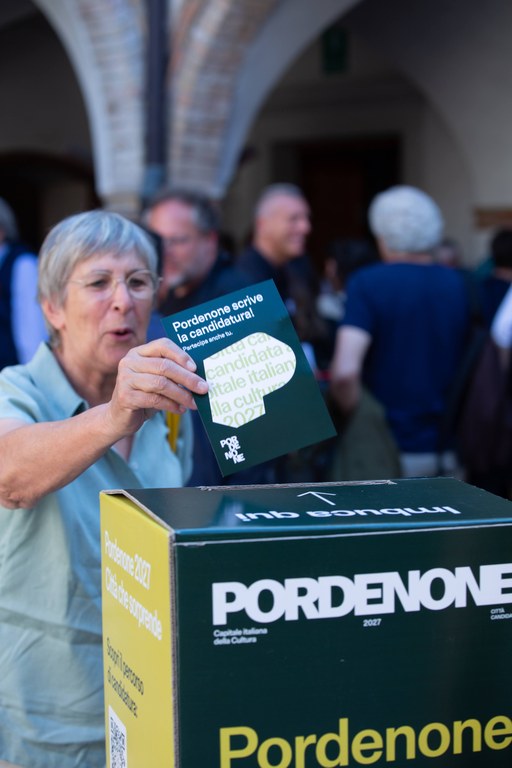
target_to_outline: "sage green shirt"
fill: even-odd
[[[191,431],[188,418],[183,418],[176,456],[171,452],[167,439],[167,428],[163,414],[157,413],[136,432],[129,462],[111,448],[97,462],[66,487],[43,498],[34,508],[11,510],[0,507],[0,758],[27,768],[99,768],[105,765],[102,653],[99,493],[101,489],[182,486],[191,469]],[[30,364],[6,368],[0,374],[0,418],[16,418],[31,423],[68,419],[88,408],[71,386],[50,349],[42,343]],[[36,464],[31,468],[34,475],[40,470]]]

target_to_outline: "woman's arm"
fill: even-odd
[[[32,507],[41,497],[69,483],[95,462],[110,447],[123,438],[135,433],[154,410],[164,410],[181,413],[196,406],[191,393],[206,394],[207,383],[194,373],[195,365],[189,356],[169,340],[159,340],[131,350],[120,363],[114,392],[110,401],[65,420],[27,425],[19,419],[0,419],[0,504],[7,508]]]
[[[30,508],[43,496],[62,487],[74,479],[92,464],[116,441],[105,427],[106,405],[101,405],[71,418],[60,421],[31,424],[15,419],[0,419],[0,504],[7,508]]]

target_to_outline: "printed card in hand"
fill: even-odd
[[[288,313],[274,283],[270,280],[232,293],[163,319],[163,324],[168,337],[189,353],[198,366],[197,373],[208,381],[209,391],[205,396],[195,396],[196,403],[223,476],[331,437],[336,433],[312,370],[307,360]]]

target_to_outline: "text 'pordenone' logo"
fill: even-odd
[[[213,625],[226,625],[229,615],[245,613],[251,621],[267,624],[278,620],[293,621],[300,619],[329,619],[342,617],[352,613],[357,616],[388,614],[394,613],[398,605],[406,612],[414,612],[423,609],[438,611],[451,607],[464,608],[469,604],[484,606],[512,603],[512,563],[483,565],[474,570],[469,566],[456,567],[452,570],[444,568],[433,568],[424,572],[411,569],[404,579],[398,571],[358,574],[353,576],[333,575],[316,578],[304,577],[286,579],[282,582],[274,579],[260,579],[248,585],[235,581],[213,583],[212,588]]]

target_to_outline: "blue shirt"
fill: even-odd
[[[176,456],[169,448],[164,415],[158,412],[136,433],[128,462],[112,448],[73,482],[56,492],[48,494],[33,509],[0,510],[0,758],[29,768],[99,768],[105,765],[102,653],[99,493],[102,489],[181,486],[190,472],[191,436],[189,420],[181,418],[182,430]],[[30,364],[3,369],[0,375],[0,418],[17,418],[29,423],[66,419],[88,408],[86,402],[74,391],[47,345],[42,343]]]
[[[38,260],[36,255],[28,252],[20,252],[16,257],[12,266],[9,289],[10,301],[10,312],[9,323],[16,354],[16,361],[22,363],[28,362],[36,351],[40,342],[48,339],[42,311],[37,300]],[[0,246],[0,269],[10,253],[10,245],[4,241]],[[7,350],[1,350],[2,359]]]
[[[397,263],[373,265],[357,271],[348,281],[346,311],[342,324],[366,330],[373,337],[364,365],[364,381],[369,390],[384,406],[389,424],[400,449],[406,452],[433,452],[439,449],[439,428],[446,405],[447,395],[463,352],[469,320],[468,303],[464,281],[456,271],[442,266]]]

